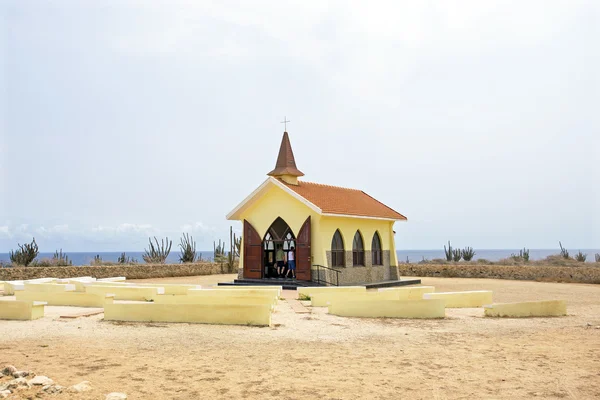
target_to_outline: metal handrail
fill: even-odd
[[[339,274],[341,271],[328,267],[316,264],[314,264],[313,267],[316,267],[317,272],[316,275],[317,275],[316,282],[318,284],[324,283],[325,285],[338,286],[339,286]],[[335,272],[336,274],[336,281],[335,283],[327,281],[327,279],[321,280],[320,275],[320,269],[330,270]]]

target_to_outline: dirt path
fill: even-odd
[[[102,399],[104,394],[114,391],[125,392],[132,399],[258,398],[263,399],[370,399],[549,398],[591,399],[600,397],[600,328],[600,285],[564,284],[491,280],[423,278],[423,284],[435,285],[437,291],[478,289],[494,289],[495,301],[513,301],[557,298],[567,300],[569,316],[561,318],[521,319],[485,319],[481,309],[448,310],[445,320],[352,319],[327,315],[325,308],[314,308],[311,314],[296,314],[285,300],[278,303],[271,328],[182,324],[104,323],[102,315],[72,320],[57,319],[56,313],[32,322],[0,321],[0,365],[10,364],[48,376],[65,387],[88,379],[96,389],[86,395],[60,395],[55,398]],[[191,283],[210,285],[233,276],[216,276],[158,279],[151,281]]]

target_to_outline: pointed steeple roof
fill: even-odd
[[[284,132],[278,156],[276,164],[275,169],[268,173],[267,175],[277,177],[277,176],[288,175],[299,177],[304,175],[301,171],[297,169],[295,161],[288,134],[287,132]]]

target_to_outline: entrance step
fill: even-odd
[[[272,286],[280,286],[286,290],[295,290],[299,287],[315,287],[324,286],[326,285],[309,281],[293,280],[277,278],[267,279],[247,279],[236,279],[232,282],[221,282],[217,284],[220,286],[241,286],[248,285],[253,286],[257,285]],[[358,284],[351,286],[364,286],[368,289],[414,285],[422,284],[420,279],[402,279],[404,280],[383,281],[381,282]]]
[[[217,284],[220,286],[241,286],[248,285],[252,286],[256,285],[273,286],[280,286],[286,290],[295,290],[299,287],[304,287],[323,286],[314,282],[294,280],[274,278],[272,279],[236,279],[232,282],[221,282]]]
[[[368,289],[382,288],[391,287],[404,286],[413,285],[421,285],[421,279],[407,279],[403,280],[399,280],[387,281],[372,283],[363,284]]]

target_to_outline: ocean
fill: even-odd
[[[445,259],[444,249],[439,250],[401,250],[397,252],[399,262],[407,262],[416,263],[424,259],[429,260],[438,258]],[[95,255],[99,255],[104,261],[116,262],[122,252],[65,252],[74,265],[89,265],[93,260]],[[519,249],[475,249],[475,253],[474,261],[481,258],[493,261],[497,261],[503,258],[510,257],[513,253],[518,255]],[[530,260],[536,260],[543,259],[550,255],[559,254],[560,251],[556,249],[530,249]],[[595,262],[594,254],[600,253],[600,249],[580,249],[583,253],[587,254],[587,262]],[[143,262],[143,252],[125,252],[127,256],[137,260],[139,262]],[[171,263],[179,263],[179,252],[171,252],[166,260]],[[212,260],[213,256],[213,251],[201,251],[202,258],[206,260]],[[9,262],[10,258],[8,253],[0,253],[0,261]],[[54,253],[40,253],[37,259],[52,258]],[[572,256],[577,250],[569,249]]]

